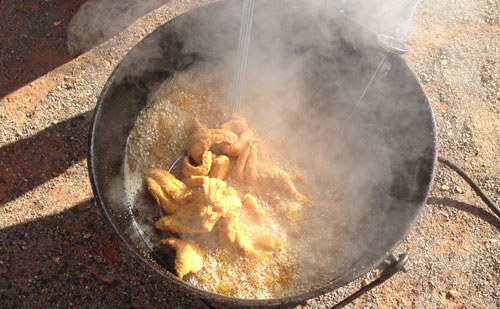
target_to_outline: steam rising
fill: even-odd
[[[415,121],[409,118],[397,119],[388,114],[377,115],[377,105],[399,103],[398,94],[406,92],[411,102],[411,92],[402,81],[396,92],[392,83],[387,88],[385,80],[395,60],[390,60],[357,110],[344,135],[339,133],[360,93],[375,71],[381,56],[372,35],[361,28],[346,26],[346,20],[340,17],[340,11],[350,14],[357,8],[353,17],[366,22],[368,27],[401,37],[405,31],[407,24],[390,33],[387,25],[401,24],[390,16],[401,16],[401,8],[395,4],[401,1],[328,1],[324,0],[304,1],[256,1],[251,41],[241,111],[260,137],[266,141],[273,156],[286,159],[290,166],[298,167],[311,185],[308,192],[319,206],[308,212],[303,232],[296,240],[300,250],[299,258],[304,276],[309,279],[322,277],[322,283],[352,275],[352,266],[367,255],[382,256],[390,252],[379,252],[388,248],[387,243],[393,241],[395,233],[402,237],[413,218],[411,214],[404,220],[387,229],[381,229],[391,204],[406,187],[394,187],[394,177],[400,177],[389,152],[385,129],[386,122],[405,131]],[[193,71],[203,63],[213,63],[215,80],[221,87],[223,102],[219,103],[225,111],[224,117],[228,117],[235,60],[241,1],[236,1],[227,7],[222,5],[207,13],[200,11],[197,20],[180,20],[170,25],[173,34],[164,37],[170,41],[162,46],[156,46],[154,41],[143,42],[150,54],[135,52],[130,63],[139,76],[143,76],[140,59],[148,59],[156,71],[172,72],[177,70],[175,61],[163,60],[166,53],[177,59],[188,59],[185,66]],[[426,143],[416,135],[408,137],[408,148],[404,150],[409,162],[418,162]],[[421,201],[411,199],[411,184],[409,193],[403,194],[410,206]],[[372,12],[383,12],[383,23],[375,16]],[[408,110],[421,108],[414,104]],[[172,163],[175,155],[165,160]],[[180,145],[177,153],[183,152]]]
[[[126,28],[136,20],[147,13],[170,1],[171,0],[91,0],[84,3],[77,13],[72,19],[68,31],[68,48],[70,53],[75,56],[83,53],[89,50],[93,47],[105,41]]]

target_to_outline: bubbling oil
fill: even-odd
[[[329,181],[323,181],[324,185],[310,185],[315,176],[298,162],[290,162],[290,155],[274,145],[283,145],[283,138],[267,129],[265,123],[259,123],[256,117],[252,117],[252,110],[258,109],[254,97],[252,102],[243,101],[243,115],[248,117],[250,128],[255,129],[257,135],[266,141],[271,157],[276,164],[291,173],[302,174],[305,180],[297,183],[298,190],[317,203],[315,207],[303,205],[283,194],[275,193],[259,196],[249,188],[236,182],[235,162],[232,162],[226,180],[229,185],[233,186],[241,198],[246,193],[252,193],[266,212],[266,219],[262,225],[255,225],[244,208],[240,213],[240,222],[250,236],[268,235],[278,240],[278,246],[271,250],[256,247],[255,256],[245,256],[234,246],[218,242],[218,223],[210,233],[180,235],[180,237],[196,242],[204,252],[204,266],[198,273],[186,275],[184,280],[196,287],[211,292],[232,297],[251,299],[264,299],[286,297],[308,292],[321,286],[332,279],[335,264],[339,262],[336,245],[338,232],[335,227],[336,212],[331,211],[339,197],[339,189]],[[143,178],[151,168],[168,169],[174,161],[184,150],[195,117],[208,127],[215,128],[229,119],[229,101],[223,79],[217,73],[225,69],[212,65],[199,65],[184,71],[175,73],[173,77],[163,83],[150,99],[148,104],[141,113],[129,138],[126,150],[125,182],[128,199],[139,223],[152,244],[166,236],[153,229],[154,222],[160,218],[159,206],[148,195]]]

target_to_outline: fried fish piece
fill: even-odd
[[[203,153],[201,164],[195,166],[195,165],[191,164],[189,156],[184,157],[182,166],[182,170],[183,178],[187,178],[191,176],[204,176],[208,175],[212,167],[213,159],[215,155],[211,151],[207,151]]]
[[[240,210],[242,206],[241,201],[238,196],[236,191],[224,181],[219,179],[207,177],[203,177],[203,183],[202,188],[204,195],[208,202],[212,204],[215,210],[221,213],[225,217],[233,215],[236,217]]]
[[[246,231],[242,228],[240,223],[239,222],[235,225],[236,233],[236,246],[246,255],[253,255],[255,252],[255,248]]]
[[[147,187],[151,195],[167,214],[173,214],[176,210],[176,203],[183,199],[185,197],[187,190],[187,186],[182,182],[178,180],[168,172],[161,169],[153,169],[148,174],[146,178]]]
[[[178,205],[176,213],[172,215],[164,216],[155,222],[155,227],[160,230],[175,233],[203,233],[210,232],[222,214],[214,209],[212,205],[196,197],[189,202]]]
[[[173,233],[199,233],[210,232],[220,217],[237,216],[241,208],[241,200],[239,199],[235,190],[220,179],[210,178],[206,176],[190,176],[193,182],[201,183],[200,189],[188,196],[177,205],[177,210],[175,214],[163,217],[155,223],[155,227],[160,230],[169,231]]]
[[[230,160],[227,156],[223,155],[217,155],[207,150],[203,155],[202,161],[201,165],[195,166],[190,162],[191,160],[186,156],[183,160],[182,172],[183,176],[183,181],[187,186],[191,188],[195,188],[201,185],[200,179],[194,178],[192,177],[199,176],[208,176],[211,178],[224,179],[229,169],[230,164]]]
[[[221,129],[224,129],[235,133],[238,137],[237,141],[233,143],[229,144],[221,144],[219,147],[223,153],[229,156],[236,157],[240,154],[243,147],[247,142],[255,138],[255,137],[252,131],[249,127],[244,117],[240,114],[233,114],[229,121],[221,125]]]
[[[227,185],[223,180],[206,177],[192,177],[202,179],[203,182],[202,189],[204,196],[213,208],[212,209],[221,215],[220,221],[220,231],[222,239],[234,244],[245,254],[252,254],[254,250],[253,244],[241,225],[238,218],[242,207],[241,201],[237,195],[237,193],[232,187]]]
[[[208,175],[209,177],[223,180],[226,176],[229,169],[230,163],[230,158],[224,155],[216,155],[213,160],[212,163],[212,167]]]
[[[253,220],[258,224],[262,224],[264,221],[266,216],[266,212],[265,211],[260,205],[252,194],[248,193],[242,198],[242,203],[244,207],[248,210]]]
[[[198,165],[202,163],[202,158],[204,153],[210,149],[213,145],[226,143],[231,144],[237,141],[238,138],[237,135],[227,130],[221,129],[210,129],[203,125],[199,120],[195,118],[194,121],[195,131],[189,137],[187,142],[186,149],[188,156],[194,160]]]
[[[207,176],[212,168],[213,164],[213,160],[215,156],[212,152],[206,151],[203,155],[201,164],[196,166],[192,164],[190,159],[188,156],[184,157],[182,167],[183,182],[190,188],[197,188],[200,184],[195,181],[193,181],[192,176]]]
[[[223,129],[230,131],[238,135],[249,129],[248,123],[247,122],[245,118],[241,114],[237,113],[233,113],[230,120],[221,125],[220,128]]]
[[[221,223],[220,230],[220,239],[236,246],[243,254],[248,255],[253,255],[255,251],[255,248],[252,241],[245,231],[237,218],[233,216],[228,216],[221,219],[220,222]]]
[[[255,139],[245,144],[238,158],[236,169],[237,173],[237,178],[240,183],[244,183],[253,188],[259,195],[264,191],[268,191],[273,187],[284,192],[298,200],[311,206],[314,205],[309,199],[297,190],[290,174],[272,163],[265,144],[262,140]]]
[[[174,263],[174,267],[177,275],[181,280],[187,273],[195,273],[199,271],[203,266],[204,259],[203,256],[203,252],[200,247],[191,241],[181,239],[173,238],[168,238],[160,241],[157,244],[158,247],[163,246],[168,246],[172,248],[176,251],[176,255]]]

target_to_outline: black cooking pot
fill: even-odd
[[[325,152],[331,152],[330,160],[355,162],[347,168],[338,163],[338,179],[346,184],[343,194],[345,215],[342,222],[332,222],[337,233],[345,233],[346,242],[338,247],[339,265],[333,265],[327,281],[323,286],[288,298],[259,300],[233,298],[206,292],[184,282],[170,272],[156,253],[148,240],[148,233],[138,223],[140,213],[126,197],[124,181],[124,159],[127,140],[139,114],[158,85],[179,71],[202,62],[217,62],[228,55],[234,54],[238,40],[242,5],[240,1],[226,1],[190,11],[163,25],[134,47],[123,59],[108,80],[96,107],[90,138],[89,171],[94,194],[105,215],[129,248],[148,265],[164,276],[165,280],[205,299],[236,305],[277,305],[297,303],[333,290],[346,284],[378,266],[406,236],[424,204],[431,184],[436,157],[435,122],[429,102],[415,75],[400,56],[389,55],[375,77],[362,101],[352,113],[356,101],[375,72],[385,52],[378,46],[375,35],[326,10],[307,7],[307,2],[278,0],[256,0],[249,63],[249,70],[263,59],[278,66],[286,67],[295,66],[295,75],[312,90],[307,100],[293,107],[295,115],[308,115],[309,119],[303,127],[305,131],[322,131],[321,138],[312,138]],[[350,213],[349,199],[358,201],[358,207]],[[283,113],[288,113],[287,106],[282,106]]]

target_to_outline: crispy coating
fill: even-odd
[[[262,224],[265,220],[266,214],[265,210],[260,206],[256,199],[252,194],[248,193],[242,199],[242,203],[244,207],[248,210],[253,220],[258,224]]]
[[[228,216],[220,220],[221,224],[220,233],[220,239],[236,246],[243,254],[248,255],[253,255],[255,252],[255,248],[250,238],[246,232],[242,227],[239,221],[236,217],[232,216]]]
[[[221,213],[214,210],[212,205],[204,200],[205,199],[199,195],[203,195],[200,190],[190,198],[189,202],[178,205],[176,213],[172,215],[162,217],[155,222],[155,227],[160,230],[167,231],[174,233],[203,233],[210,232],[219,218],[221,217]]]
[[[248,124],[246,120],[241,114],[237,113],[233,113],[230,120],[220,126],[221,128],[232,132],[238,135],[249,129]]]
[[[186,274],[191,273],[195,273],[199,271],[203,266],[203,253],[201,249],[194,242],[186,240],[174,238],[169,238],[161,240],[157,244],[157,246],[169,246],[176,250],[176,255],[174,263],[174,267],[178,277],[182,279]]]
[[[188,156],[194,160],[198,165],[202,163],[203,154],[207,151],[214,145],[228,143],[226,144],[231,144],[237,141],[238,138],[237,135],[227,130],[221,129],[209,129],[205,126],[197,119],[195,118],[194,122],[195,130],[190,136],[187,142],[186,149]]]
[[[175,213],[176,209],[176,203],[185,197],[187,190],[187,186],[169,173],[161,169],[153,169],[148,174],[146,178],[147,187],[151,195],[167,214]]]
[[[212,152],[206,151],[202,157],[202,163],[196,166],[192,165],[191,161],[188,156],[184,157],[183,162],[182,168],[183,182],[190,188],[195,188],[202,185],[192,179],[193,176],[207,176],[210,172],[213,166],[213,160],[215,156]]]
[[[235,225],[239,222],[233,217],[225,217],[227,218],[222,218],[220,221],[219,238],[224,241],[231,243],[234,243],[236,239],[236,227]]]
[[[242,229],[242,228],[238,221],[235,227],[236,229],[236,246],[246,255],[253,255],[255,252],[255,248],[247,232]]]
[[[229,169],[230,164],[230,160],[227,156],[223,155],[218,155],[220,156],[215,156],[212,162],[212,168],[209,173],[208,176],[212,178],[222,179],[223,180],[226,176]]]
[[[191,176],[204,176],[208,175],[212,167],[214,155],[211,151],[207,151],[203,154],[201,164],[196,166],[192,165],[188,156],[184,157],[182,166],[182,170],[183,178],[187,178]]]
[[[191,176],[191,179],[195,182],[201,183],[200,188],[184,199],[177,206],[177,210],[175,214],[163,217],[155,223],[155,227],[160,230],[169,231],[173,233],[199,233],[210,232],[220,217],[237,216],[241,208],[241,201],[238,197],[236,191],[221,180],[204,176]]]
[[[219,212],[225,217],[232,216],[236,217],[241,209],[241,201],[237,195],[237,192],[231,187],[227,185],[224,181],[215,178],[203,177],[203,181],[202,188],[204,196],[211,205],[213,205],[214,210]]]
[[[202,163],[196,167],[192,164],[187,156],[183,160],[182,171],[183,177],[183,181],[188,187],[192,188],[196,188],[202,184],[197,178],[193,178],[193,176],[208,176],[212,178],[224,179],[229,169],[230,164],[230,160],[227,156],[223,155],[216,155],[209,151],[207,151],[203,154]]]
[[[229,144],[221,144],[219,147],[223,153],[229,156],[236,157],[240,154],[243,147],[246,143],[255,138],[254,134],[249,128],[247,123],[243,116],[239,114],[233,114],[231,120],[221,125],[221,128],[232,132],[239,136],[236,142]]]
[[[277,166],[273,164],[268,153],[266,146],[262,140],[255,139],[246,143],[238,159],[236,168],[237,174],[237,178],[240,183],[244,183],[253,188],[259,195],[264,191],[268,191],[273,187],[282,191],[300,201],[310,205],[314,205],[311,201],[297,190],[292,180],[292,176]]]
[[[217,212],[221,215],[220,224],[221,226],[220,231],[222,239],[234,244],[245,254],[251,254],[255,251],[252,242],[240,224],[238,217],[241,210],[242,204],[235,190],[220,179],[205,177],[197,177],[203,179],[202,190],[208,203],[213,206],[213,210]]]
[[[236,191],[223,180],[228,172],[231,162],[228,156],[236,158],[236,176],[239,182],[253,188],[257,194],[272,191],[280,191],[294,198],[293,203],[313,205],[305,196],[297,191],[294,182],[301,176],[291,175],[274,164],[270,158],[266,145],[262,140],[256,138],[241,114],[233,114],[230,120],[222,125],[220,129],[209,129],[195,119],[194,123],[195,131],[188,139],[186,148],[187,156],[183,161],[182,170],[183,182],[176,179],[168,172],[161,170],[152,170],[146,179],[150,193],[168,214],[154,223],[157,229],[174,233],[207,233],[212,231],[216,225],[220,240],[236,247],[246,256],[254,256],[263,250],[273,251],[283,245],[280,240],[261,231],[249,233],[247,226],[240,222],[240,213],[243,206],[253,222],[262,225],[266,219],[266,212],[253,195],[248,193],[240,199]],[[159,242],[157,246],[168,245],[176,250],[175,269],[180,278],[191,272],[198,272],[203,264],[203,255],[201,249],[192,242],[173,238],[169,238]],[[295,223],[295,212],[287,208],[283,211]],[[214,154],[219,150],[226,155]]]

